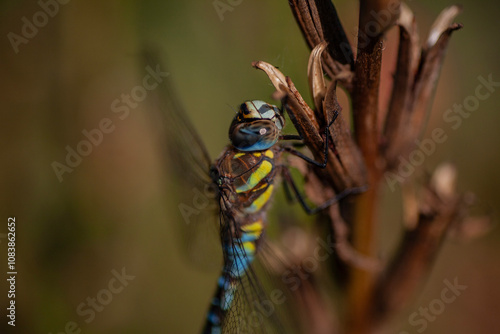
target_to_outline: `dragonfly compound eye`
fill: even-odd
[[[247,122],[240,122],[235,119],[230,127],[229,136],[231,142],[238,150],[245,151],[256,151],[268,149],[278,141],[280,132],[273,121],[264,119],[255,120]]]

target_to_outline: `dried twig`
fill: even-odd
[[[364,40],[358,37],[358,50],[355,65],[355,81],[353,93],[353,113],[356,138],[368,167],[368,181],[370,188],[367,192],[361,195],[356,204],[353,225],[353,245],[360,252],[368,256],[372,256],[374,251],[373,236],[375,231],[378,201],[379,196],[378,191],[383,165],[380,158],[379,149],[379,114],[378,103],[382,50],[382,37],[385,31],[391,27],[398,17],[399,1],[365,1],[361,0],[360,5],[358,36],[365,36]],[[366,319],[369,319],[370,298],[375,278],[374,273],[358,268],[352,268],[348,293],[349,311],[348,318],[351,333],[361,333],[366,332],[370,325]],[[385,11],[389,17],[384,23],[375,22],[372,13],[379,13]],[[390,10],[391,2],[396,4],[396,10]],[[379,28],[371,31],[370,27],[374,25]]]
[[[419,38],[413,16],[409,8],[403,6],[402,15],[398,22],[400,27],[400,43],[396,73],[390,106],[385,123],[383,147],[388,170],[395,169],[399,156],[406,157],[415,146],[415,141],[422,132],[425,120],[430,107],[434,91],[449,39],[452,32],[463,27],[459,24],[451,24],[452,20],[460,11],[460,7],[452,6],[444,10],[435,22],[427,40],[425,47],[421,48],[418,44]]]
[[[323,42],[327,42],[328,48],[328,52],[324,54],[324,58],[323,68],[327,72],[331,79],[337,79],[348,91],[352,91],[352,77],[351,70],[354,64],[354,58],[351,46],[348,40],[333,3],[329,0],[291,0],[289,3],[295,18],[301,29],[305,39],[312,50],[318,45]]]
[[[335,235],[336,257],[351,267],[348,279],[347,316],[339,325],[342,332],[353,334],[373,333],[382,326],[413,296],[427,274],[446,236],[452,232],[458,235],[478,235],[488,230],[489,220],[485,218],[469,219],[470,196],[458,195],[454,188],[456,173],[450,166],[438,169],[423,190],[423,198],[416,197],[408,184],[404,189],[404,201],[407,205],[406,230],[396,253],[385,267],[373,258],[377,212],[383,175],[395,168],[398,158],[409,154],[416,139],[422,132],[451,33],[462,26],[451,22],[460,11],[460,7],[452,6],[444,10],[434,24],[424,46],[420,46],[414,15],[408,7],[392,0],[360,1],[359,30],[355,59],[333,4],[328,0],[291,0],[289,4],[307,42],[312,50],[308,66],[308,77],[314,108],[308,106],[291,80],[270,64],[256,61],[253,66],[264,71],[275,87],[293,123],[316,160],[322,161],[324,157],[325,127],[336,112],[340,115],[326,134],[330,139],[328,164],[324,170],[313,168],[299,159],[290,159],[292,163],[305,176],[307,196],[315,203],[322,203],[345,189],[368,184],[370,189],[360,196],[353,207],[349,201],[332,206],[319,217],[318,222],[328,220],[330,229]],[[383,34],[395,24],[399,27],[400,37],[399,51],[390,104],[386,113],[380,111],[378,106]],[[307,307],[306,314],[315,333],[326,327],[332,333],[334,328],[321,325],[331,323],[318,318],[318,314],[326,319],[315,281],[311,279],[298,297]],[[354,135],[347,126],[336,97],[337,82],[346,87],[352,98]],[[384,15],[385,20],[375,20],[374,13]],[[327,72],[332,81],[326,81],[322,70]],[[308,310],[316,310],[313,315]]]
[[[412,229],[408,229],[404,234],[399,247],[388,268],[380,277],[374,290],[374,295],[372,307],[373,325],[380,323],[389,315],[401,309],[410,298],[426,276],[431,266],[450,227],[463,218],[464,210],[468,204],[463,196],[457,195],[455,191],[456,171],[449,165],[444,165],[436,170],[431,181],[425,186],[418,210],[418,220],[416,226]],[[415,194],[407,193],[407,197]]]

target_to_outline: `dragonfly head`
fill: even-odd
[[[281,110],[275,106],[259,100],[253,100],[241,104],[239,111],[233,120],[229,132],[229,137],[233,146],[242,151],[256,151],[268,149],[274,145],[278,140],[285,123]]]

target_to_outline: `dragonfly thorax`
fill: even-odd
[[[256,151],[265,150],[273,146],[278,140],[284,125],[284,119],[280,109],[275,106],[259,100],[253,100],[242,103],[239,110],[233,120],[229,132],[229,137],[234,147],[242,151]]]

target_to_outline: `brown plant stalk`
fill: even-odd
[[[462,26],[453,22],[461,7],[452,6],[444,10],[436,20],[424,45],[420,45],[415,18],[407,6],[395,0],[360,1],[358,36],[354,53],[335,9],[330,0],[291,0],[289,4],[307,43],[312,50],[308,66],[308,80],[314,107],[308,105],[291,80],[272,65],[264,62],[254,62],[253,66],[263,71],[269,76],[293,123],[316,160],[320,161],[324,158],[325,128],[336,114],[340,115],[325,134],[330,137],[328,162],[325,169],[314,168],[301,161],[291,161],[306,177],[306,193],[314,203],[319,204],[338,194],[354,187],[369,186],[354,202],[348,198],[324,211],[318,218],[319,223],[327,221],[336,241],[336,257],[349,268],[344,317],[335,314],[338,324],[330,325],[332,321],[321,321],[311,310],[324,308],[312,306],[312,302],[322,306],[324,296],[313,290],[316,285],[313,280],[301,292],[300,298],[311,306],[303,310],[311,323],[309,333],[345,333],[354,334],[375,333],[413,297],[429,271],[448,233],[459,226],[462,231],[471,204],[470,197],[457,194],[455,188],[456,172],[450,165],[439,168],[428,181],[421,185],[403,184],[403,202],[408,204],[406,217],[413,217],[411,223],[406,222],[407,230],[402,237],[398,249],[386,265],[373,258],[377,248],[375,241],[381,188],[387,176],[394,172],[400,157],[406,157],[414,150],[415,141],[423,132],[446,49],[452,33]],[[387,30],[395,26],[399,29],[399,48],[390,103],[386,112],[379,110],[380,77],[383,52],[382,41]],[[336,90],[338,84],[345,88],[352,100],[353,132],[347,127],[346,116],[337,100]],[[415,196],[420,189],[424,196]]]

